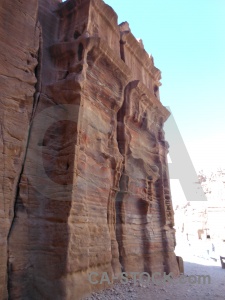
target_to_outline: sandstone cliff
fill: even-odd
[[[23,1],[15,0],[2,0],[0,7],[0,100],[1,104],[0,109],[1,134],[0,145],[1,176],[0,193],[1,197],[0,204],[0,299],[7,299],[7,284],[8,278],[7,274],[8,254],[8,238],[11,231],[14,215],[14,207],[15,201],[18,195],[18,184],[23,167],[25,158],[34,101],[36,79],[35,70],[37,63],[39,44],[39,29],[37,21],[38,0]]]
[[[3,93],[2,99],[2,166],[2,192],[3,198],[1,236],[2,253],[1,262],[1,293],[7,299],[7,286],[10,299],[80,299],[84,294],[107,286],[102,284],[92,285],[88,280],[88,272],[107,272],[110,278],[117,275],[123,270],[129,272],[172,272],[177,276],[178,268],[174,252],[175,240],[173,213],[169,183],[167,160],[168,145],[164,138],[163,125],[170,113],[162,106],[159,98],[160,72],[154,65],[153,58],[146,53],[141,42],[136,40],[126,22],[118,26],[116,13],[101,0],[69,0],[64,3],[54,0],[38,0],[39,10],[37,17],[37,2],[17,0],[16,4],[21,6],[17,13],[11,1],[5,1],[0,12],[5,18],[0,41],[5,49],[0,57],[5,61],[0,76]],[[9,32],[10,25],[12,29],[10,37],[5,39]]]

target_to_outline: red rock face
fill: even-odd
[[[150,273],[157,272],[171,271],[171,262],[175,263],[173,257],[166,258],[168,254],[172,253],[174,245],[174,238],[166,235],[174,235],[173,228],[173,219],[169,188],[168,183],[167,164],[166,160],[167,146],[160,135],[162,128],[162,120],[168,116],[168,112],[142,83],[136,80],[128,84],[125,90],[125,96],[123,105],[118,115],[119,126],[118,127],[118,144],[124,158],[124,167],[122,176],[120,181],[121,185],[116,198],[116,202],[118,218],[117,229],[117,235],[120,247],[122,266],[131,272],[141,272],[146,271]]]
[[[0,150],[1,174],[0,195],[1,195],[0,206],[0,299],[7,299],[7,267],[8,255],[7,251],[8,245],[8,237],[11,228],[14,215],[14,205],[18,190],[18,184],[25,157],[34,99],[36,79],[35,74],[35,69],[37,65],[37,61],[39,44],[39,29],[37,23],[37,0],[22,1],[16,0],[1,1],[0,10],[0,113],[1,131]]]
[[[169,147],[163,136],[163,125],[169,114],[159,101],[160,72],[143,48],[143,44],[135,39],[126,23],[118,26],[116,13],[101,0],[69,1],[64,2],[40,0],[39,5],[39,19],[41,26],[41,40],[38,61],[36,95],[33,110],[33,116],[24,166],[17,184],[17,191],[13,224],[8,239],[8,266],[8,286],[11,299],[79,299],[84,295],[98,289],[103,288],[106,284],[91,284],[88,280],[88,273],[93,272],[107,272],[110,278],[119,275],[122,270],[128,272],[171,272],[178,275],[178,267],[174,253],[174,245],[173,212],[170,193],[166,155]],[[23,130],[23,134],[28,133],[28,126]]]

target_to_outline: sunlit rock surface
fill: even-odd
[[[5,16],[7,22],[14,25],[9,39],[5,39],[8,26],[1,33],[1,43],[6,49],[0,59],[9,58],[5,68],[1,67],[0,77],[4,92],[2,110],[3,121],[2,132],[2,156],[3,162],[2,177],[1,240],[2,254],[1,261],[1,292],[7,300],[7,288],[11,299],[78,299],[91,292],[105,287],[108,283],[92,285],[87,278],[90,272],[107,272],[109,277],[117,276],[122,272],[171,272],[176,276],[179,272],[174,250],[175,243],[174,218],[170,192],[167,159],[168,145],[164,137],[163,125],[170,113],[161,104],[159,94],[161,73],[154,65],[153,58],[145,52],[142,41],[133,36],[127,22],[118,26],[116,13],[101,0],[65,1],[39,0],[39,13],[35,1],[23,1],[23,6],[19,0],[13,2],[23,7],[17,13],[18,22],[14,16],[16,10],[11,1],[4,2],[5,8],[0,10],[3,15],[11,9],[11,14]],[[12,38],[18,45],[7,45]]]

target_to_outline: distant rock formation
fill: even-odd
[[[177,235],[179,237],[185,237],[188,242],[191,246],[199,248],[201,244],[206,254],[207,248],[210,243],[214,245],[210,248],[216,248],[212,251],[218,253],[212,253],[213,257],[218,256],[221,247],[225,250],[225,221],[224,217],[225,209],[225,170],[221,169],[216,172],[212,172],[211,174],[204,174],[204,171],[199,172],[198,177],[207,199],[207,201],[188,201],[184,204],[175,206],[175,216]],[[195,254],[199,252],[193,248]],[[179,244],[179,238],[178,239],[178,246]]]
[[[92,285],[88,279],[89,272],[107,272],[110,278],[118,276],[122,272],[172,272],[174,276],[180,274],[174,252],[175,242],[174,217],[170,192],[167,159],[168,145],[164,139],[163,125],[170,114],[159,100],[160,72],[154,65],[153,58],[146,53],[141,42],[133,36],[127,22],[118,27],[116,13],[101,0],[69,0],[65,2],[55,0],[3,1],[0,10],[0,38],[1,160],[2,164],[0,217],[0,299],[79,299],[90,292],[106,287],[108,283]]]

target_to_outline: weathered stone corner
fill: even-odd
[[[0,18],[8,27],[0,26],[1,64],[0,72],[2,139],[1,153],[2,169],[0,220],[1,224],[0,239],[0,299],[79,299],[85,295],[107,286],[99,284],[93,285],[88,280],[89,272],[107,272],[110,277],[120,274],[122,270],[128,272],[171,272],[175,275],[179,273],[176,257],[174,253],[175,239],[173,210],[170,191],[167,158],[168,146],[164,137],[163,125],[170,113],[160,102],[159,92],[161,73],[154,65],[153,58],[144,50],[143,43],[133,36],[127,22],[118,25],[116,12],[101,0],[69,0],[65,2],[48,0],[13,1],[5,1],[0,10]]]

